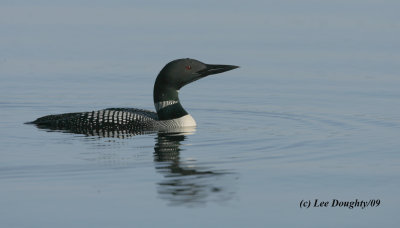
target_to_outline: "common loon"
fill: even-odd
[[[156,112],[146,110],[131,108],[110,108],[102,110],[89,112],[70,113],[54,115],[50,115],[39,118],[29,124],[35,124],[40,128],[44,128],[70,131],[76,133],[94,133],[100,131],[136,132],[145,131],[167,130],[172,128],[193,127],[197,124],[190,114],[183,109],[178,96],[179,89],[188,84],[209,75],[216,74],[238,68],[238,66],[230,65],[216,65],[206,64],[194,59],[185,58],[187,59],[179,59],[169,62],[159,73],[154,84],[153,97]]]

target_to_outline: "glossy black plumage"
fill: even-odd
[[[170,127],[185,127],[185,122],[195,126],[195,123],[191,116],[185,111],[179,101],[178,92],[183,86],[212,74],[220,73],[237,68],[237,66],[227,65],[215,65],[205,64],[197,60],[191,59],[178,59],[169,63],[161,70],[156,79],[154,87],[153,98],[157,112],[132,108],[113,108],[90,112],[70,113],[44,116],[30,123],[35,124],[40,128],[56,130],[64,130],[76,133],[93,134],[97,132],[123,132],[138,133],[146,131],[153,131],[161,128],[164,129]],[[189,115],[189,122],[179,120]]]

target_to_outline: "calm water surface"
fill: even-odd
[[[217,227],[319,227],[321,223],[328,227],[348,226],[355,227],[395,227],[400,221],[398,217],[400,177],[400,80],[399,76],[400,44],[399,4],[394,1],[339,1],[335,3],[306,1],[301,4],[290,1],[234,2],[227,4],[209,2],[202,4],[174,1],[170,4],[140,4],[118,1],[114,4],[100,1],[97,6],[72,1],[61,5],[46,0],[34,5],[22,1],[14,3],[1,3],[0,78],[0,227]],[[182,134],[153,133],[146,135],[115,137],[88,136],[40,129],[23,123],[48,114],[95,110],[112,107],[134,107],[153,110],[152,91],[155,77],[167,61],[182,57],[192,57],[208,63],[240,65],[240,69],[209,77],[187,86],[180,91],[180,98],[187,111],[196,119],[198,126],[195,130]],[[300,200],[345,201],[380,199],[379,207],[356,208],[338,207],[300,209]]]

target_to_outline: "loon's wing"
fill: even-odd
[[[67,130],[75,133],[94,134],[100,131],[104,132],[109,131],[116,131],[135,132],[149,130],[155,127],[155,124],[158,119],[158,115],[154,112],[140,109],[128,108],[111,108],[102,110],[89,112],[70,113],[54,115],[50,115],[39,118],[31,123],[36,125],[41,128],[56,130]]]

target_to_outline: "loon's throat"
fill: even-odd
[[[172,87],[163,85],[156,82],[154,87],[153,96],[154,103],[155,107],[159,120],[167,120],[176,119],[184,116],[188,114],[183,108],[179,100],[178,94],[178,90]]]
[[[179,118],[189,114],[183,109],[183,108],[179,101],[176,101],[172,100],[170,101],[163,101],[155,103],[156,111],[157,109],[157,114],[159,118],[159,120],[170,120]]]

